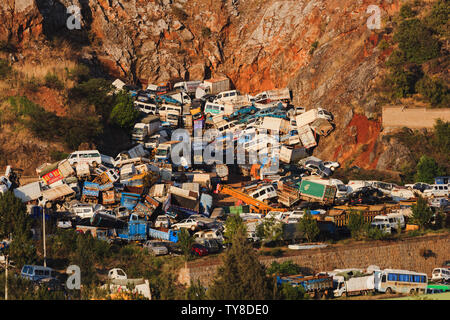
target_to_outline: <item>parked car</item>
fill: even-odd
[[[178,230],[181,228],[186,228],[192,230],[192,231],[203,228],[204,227],[204,223],[202,221],[198,221],[194,219],[190,218],[189,218],[181,221],[172,225],[172,228],[176,230]]]
[[[310,171],[316,173],[322,177],[328,177],[332,174],[332,170],[329,168],[324,166],[323,162],[320,162],[312,160],[308,160],[305,164],[305,168]]]
[[[406,185],[404,186],[413,191],[417,191],[421,193],[425,192],[424,191],[432,188],[430,184],[419,182],[412,184],[404,184]]]
[[[191,252],[195,255],[200,256],[204,256],[208,255],[208,249],[204,246],[200,244],[196,243],[194,244],[193,244],[191,248]]]
[[[127,276],[123,269],[118,268],[114,268],[110,270],[109,270],[108,274],[108,278],[111,279],[127,279]]]
[[[222,245],[217,239],[211,239],[197,238],[195,239],[196,243],[203,245],[208,251],[208,253],[215,253],[219,252]]]
[[[371,187],[362,187],[356,191],[349,194],[348,197],[349,201],[348,199],[349,204],[353,205],[362,204],[368,204],[370,205],[379,203],[384,196],[383,192],[375,188]]]
[[[156,240],[149,240],[144,243],[144,248],[146,248],[150,254],[157,256],[160,255],[165,255],[169,253],[169,251],[166,245],[163,244],[163,242]]]
[[[323,161],[323,165],[327,168],[331,169],[333,171],[341,166],[340,165],[338,162],[332,161],[325,161],[324,163]]]
[[[164,215],[161,215],[156,218],[154,225],[155,228],[162,228],[160,227],[166,228],[170,228],[171,224],[170,219],[168,216]]]

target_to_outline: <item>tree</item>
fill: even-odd
[[[10,234],[12,237],[12,241],[9,254],[16,264],[21,265],[33,262],[36,258],[36,251],[34,246],[33,246],[31,234],[31,225],[32,221],[26,212],[26,207],[19,198],[16,198],[13,192],[9,191],[0,195],[0,235],[4,238],[9,238]]]
[[[191,252],[191,248],[192,246],[195,242],[193,238],[189,233],[189,232],[186,228],[182,228],[180,231],[178,238],[178,245],[179,247],[182,251],[186,261],[190,260]]]
[[[104,122],[109,118],[111,111],[111,107],[114,103],[114,97],[115,96],[111,95],[112,89],[112,85],[110,81],[104,79],[98,78],[93,78],[79,84],[70,89],[68,95],[69,101],[86,105],[91,105],[95,106],[96,113],[100,114]]]
[[[351,212],[349,216],[348,223],[348,229],[350,230],[352,238],[358,240],[362,239],[366,230],[366,224],[364,221],[364,217],[362,212],[357,213]]]
[[[247,228],[243,222],[243,219],[238,215],[232,215],[227,217],[227,219],[225,223],[224,232],[224,244],[228,244],[231,243],[232,236],[240,232],[247,234]]]
[[[418,163],[416,168],[417,172],[415,176],[415,180],[418,181],[432,184],[434,182],[434,178],[443,174],[443,172],[441,168],[440,169],[434,158],[423,155],[420,159]]]
[[[424,197],[419,197],[416,204],[411,206],[413,222],[414,220],[419,226],[422,229],[426,228],[430,223],[433,216],[433,213],[431,209],[428,205],[426,199],[422,198]]]
[[[246,234],[242,229],[238,229],[237,233],[233,235],[231,240],[232,246],[228,249],[223,258],[223,263],[216,273],[215,279],[207,292],[208,299],[221,300],[257,300],[270,299],[272,296],[271,283],[272,285],[272,279],[266,276],[265,267],[260,263],[254,250],[246,240]]]
[[[433,31],[425,25],[418,19],[414,18],[415,19],[406,20],[402,21],[397,31],[394,36],[394,40],[398,43],[401,50],[405,52],[407,60],[417,64],[421,64],[440,55],[440,44],[438,40],[433,37]]]
[[[278,241],[282,239],[283,233],[283,224],[279,221],[274,218],[274,217],[270,217],[265,219],[262,223],[258,225],[257,230],[257,237],[263,239],[264,243],[268,243],[274,241]]]
[[[306,237],[308,242],[312,242],[312,241],[316,240],[320,232],[317,222],[312,216],[309,210],[308,209],[298,223],[297,227],[298,231],[302,232]]]
[[[94,252],[94,240],[90,233],[86,234],[79,234],[76,241],[77,247],[74,253],[74,256],[72,260],[73,264],[78,265],[81,271],[81,283],[84,287],[93,283],[97,280],[95,265]]]
[[[449,121],[445,121],[445,122],[440,119],[437,119],[435,124],[434,127],[434,140],[433,142],[438,150],[442,153],[444,153],[448,155],[448,150],[450,150],[450,123]]]
[[[122,90],[116,97],[116,103],[114,107],[111,112],[110,117],[111,121],[120,127],[128,130],[132,128],[136,121],[140,113],[134,108],[133,100],[131,96],[127,93]]]

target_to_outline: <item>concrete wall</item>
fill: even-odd
[[[386,241],[378,241],[347,246],[343,245],[336,246],[330,246],[326,248],[310,250],[303,250],[294,256],[278,258],[261,258],[261,262],[268,266],[274,261],[281,262],[290,260],[312,273],[316,273],[322,271],[329,271],[338,268],[366,268],[370,265],[377,265],[382,269],[389,268],[425,272],[430,276],[433,268],[438,267],[446,260],[450,260],[450,234],[448,235],[439,235],[419,237],[392,242]],[[181,269],[179,273],[179,282],[189,284],[191,280],[196,281],[198,278],[202,284],[208,286],[214,278],[218,265],[199,266],[188,265]],[[423,251],[428,251],[428,257],[423,256]]]
[[[424,128],[431,128],[434,126],[436,119],[440,118],[444,121],[450,121],[450,108],[427,109],[425,108],[406,108],[402,109],[402,107],[383,107],[382,112],[382,125],[384,128],[389,127],[406,127],[415,129]]]

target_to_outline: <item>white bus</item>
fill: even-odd
[[[378,270],[374,271],[375,281],[375,288],[378,292],[393,293],[407,293],[411,294],[418,293],[425,293],[427,288],[428,279],[427,275],[428,274],[405,270],[386,269],[384,270]]]
[[[432,281],[445,283],[450,281],[450,269],[446,268],[434,268],[432,272]]]

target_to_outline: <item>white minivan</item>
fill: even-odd
[[[269,201],[269,200],[277,197],[277,193],[275,189],[272,185],[268,185],[257,189],[249,194],[250,196],[260,201],[265,201],[265,200]]]
[[[373,222],[381,222],[388,223],[392,229],[394,229],[398,232],[398,227],[399,223],[401,229],[406,226],[404,217],[402,214],[396,213],[389,213],[391,214],[383,215],[378,215],[374,217]]]
[[[449,196],[449,185],[441,184],[433,184],[432,186],[431,184],[431,189],[424,190],[423,195],[427,197],[432,197],[430,196],[437,197],[442,197]]]
[[[83,150],[81,151],[76,151],[70,154],[68,158],[69,163],[73,166],[79,163],[87,163],[95,167],[103,162],[100,154],[98,150]]]
[[[450,280],[450,269],[446,268],[434,268],[432,272],[432,280],[436,282],[449,282]]]

